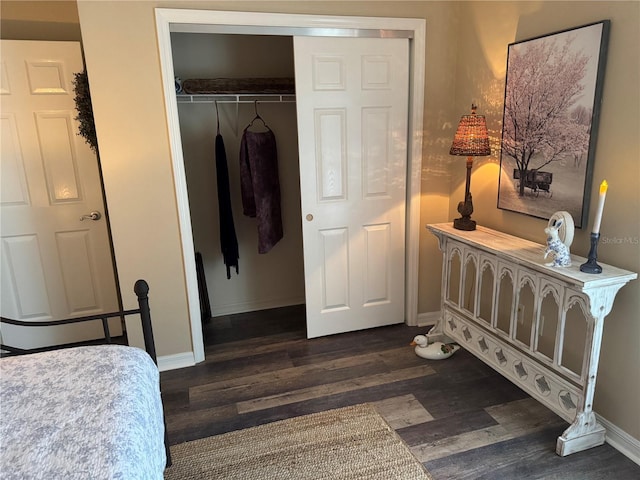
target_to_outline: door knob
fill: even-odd
[[[314,217],[313,216],[312,214],[307,214],[306,216],[306,220],[308,221],[312,221]]]
[[[91,213],[87,215],[83,215],[80,217],[80,221],[89,220],[97,221],[98,220],[102,217],[101,213],[97,211],[92,211]]]

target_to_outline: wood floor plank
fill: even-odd
[[[207,345],[212,345],[238,341],[245,341],[249,338],[263,337],[286,332],[297,332],[304,333],[305,325],[305,305],[296,305],[292,306],[265,310],[260,312],[260,321],[256,323],[254,311],[211,319],[205,326],[204,337]]]
[[[194,438],[202,438],[198,432],[203,426],[217,423],[237,416],[238,412],[233,405],[227,405],[223,406],[196,410],[185,410],[181,412],[176,412],[166,417],[166,423],[168,431],[173,432],[171,436],[173,443],[179,443],[176,434],[181,431],[188,431],[194,434]]]
[[[531,433],[540,429],[557,426],[559,436],[569,425],[563,419],[536,400],[531,397],[527,397],[520,400],[492,406],[486,408],[487,413],[492,416],[495,420],[514,436]]]
[[[191,388],[189,394],[191,408],[197,408],[202,405],[210,406],[228,403],[238,403],[264,397],[271,397],[284,394],[293,390],[298,390],[315,387],[329,383],[344,381],[368,375],[374,372],[385,372],[389,369],[379,359],[369,358],[366,362],[352,364],[339,369],[322,369],[314,368],[304,372],[299,371],[300,367],[290,368],[255,376],[242,377],[236,380],[237,385],[222,387],[217,383]]]
[[[307,341],[306,338],[302,337],[298,334],[286,333],[265,337],[250,338],[242,341],[232,342],[228,344],[218,344],[207,347],[205,351],[206,357],[204,363],[214,363],[224,361],[228,361],[254,355],[270,353],[278,351],[285,351],[289,348],[299,345]]]
[[[533,441],[529,437],[526,442],[522,437],[496,442],[480,448],[470,449],[463,452],[451,455],[432,461],[427,461],[424,466],[437,478],[453,478],[463,480],[473,480],[483,478],[529,478],[521,468],[527,466],[522,464],[522,459],[537,454],[541,451],[549,451],[549,442],[554,437],[545,432]],[[518,476],[512,477],[501,477],[504,467],[514,472]],[[489,457],[492,462],[486,462]]]
[[[197,385],[190,389],[192,398],[196,395],[202,395],[208,392],[249,385],[258,385],[264,383],[271,383],[275,381],[288,381],[294,378],[319,372],[329,372],[366,364],[379,363],[379,364],[386,363],[388,358],[396,356],[400,351],[393,349],[381,352],[367,353],[310,364],[277,369],[272,369],[268,372],[261,372],[257,374],[251,374],[243,376],[238,376],[206,384]]]
[[[427,365],[394,371],[390,373],[382,373],[343,381],[320,385],[312,387],[289,391],[284,393],[236,403],[239,413],[244,413],[302,401],[314,398],[357,390],[368,387],[392,383],[402,380],[425,377],[434,373],[433,369]]]
[[[394,353],[391,355],[385,355],[383,361],[391,368],[396,369],[422,365],[428,365],[432,368],[434,368],[434,361],[430,361],[415,355],[413,348],[408,348],[403,346],[392,350],[387,350]]]
[[[178,409],[184,408],[189,406],[189,394],[188,389],[184,388],[185,389],[175,389],[171,391],[165,388],[162,392],[162,399],[165,410],[174,411]]]
[[[492,368],[480,361],[472,354],[461,348],[455,355],[444,360],[436,361],[432,361],[432,366],[442,377],[447,378],[448,382],[453,383],[464,382],[469,380],[500,375]]]
[[[384,331],[377,334],[371,330],[356,332],[351,332],[335,336],[317,338],[310,340],[305,344],[288,351],[293,361],[297,365],[356,355],[368,351],[378,351],[393,348],[407,347],[416,332],[424,330],[416,327],[407,327],[403,325],[395,325],[388,327],[384,327]]]
[[[431,461],[426,461],[425,465],[435,478],[453,478],[463,480],[531,479],[568,479],[585,480],[630,479],[637,478],[640,468],[607,445],[581,452],[565,457],[560,457],[554,453],[556,433],[553,429],[544,429],[533,433]]]
[[[307,400],[299,402],[276,406],[271,408],[244,413],[200,425],[197,429],[172,430],[170,427],[170,443],[178,443],[245,428],[303,415],[365,403],[372,403],[380,400],[408,394],[422,387],[423,378],[416,378],[388,384],[385,384]],[[183,410],[169,412],[169,416],[184,411]]]
[[[378,401],[373,403],[378,412],[387,422],[390,426],[396,430],[401,428],[419,424],[431,421],[433,417],[415,397],[413,394],[409,394]]]
[[[394,366],[415,365],[414,360],[397,362],[397,358],[403,358],[404,349],[393,349],[385,351],[365,354],[302,366],[279,369],[253,375],[241,376],[195,386],[189,389],[189,399],[191,407],[221,405],[225,403],[235,403],[259,397],[264,397],[299,389],[380,373],[390,372]]]
[[[557,425],[559,435],[568,425],[561,418],[532,398],[528,397],[524,399],[489,407],[484,410],[498,423],[492,426],[458,434],[436,439],[432,439],[424,443],[416,444],[411,447],[413,453],[421,462],[425,462],[493,444],[545,429],[552,428]]]
[[[512,436],[501,424],[496,424],[488,427],[438,439],[432,441],[411,446],[410,448],[415,457],[423,463],[451,456],[452,455],[490,445],[512,438]]]
[[[416,397],[435,418],[447,417],[453,414],[490,406],[524,398],[528,396],[525,392],[501,376],[497,374],[482,378],[472,378],[462,382],[452,382],[447,378],[437,374],[433,376],[425,378],[425,389],[416,393]]]
[[[398,429],[397,432],[407,445],[412,446],[435,441],[444,438],[497,425],[497,421],[484,410],[470,410],[446,417],[435,419],[427,423],[418,424]]]
[[[210,381],[219,381],[232,378],[259,374],[294,366],[293,365],[285,350],[248,356],[221,362],[201,364],[197,369],[188,368],[171,371],[168,375],[162,377],[163,388],[170,390],[176,386],[180,388],[195,386],[205,383],[207,379]]]

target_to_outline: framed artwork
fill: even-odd
[[[549,220],[556,211],[567,211],[572,215],[576,228],[586,227],[591,186],[610,22],[606,20],[576,28],[509,44],[508,50],[498,195],[498,208]]]

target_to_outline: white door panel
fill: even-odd
[[[302,203],[308,337],[312,337],[404,322],[404,267],[408,92],[408,39],[382,39],[295,37],[294,42]]]
[[[47,42],[2,40],[1,106],[0,125],[2,130],[1,187],[1,249],[2,316],[22,320],[54,320],[117,311],[119,307],[105,217],[97,221],[80,221],[80,217],[94,211],[104,212],[104,208],[97,159],[77,132],[73,85],[74,73],[82,71],[83,67],[79,44],[75,42]],[[102,328],[99,322],[86,326],[71,325],[48,328],[27,329],[9,325],[2,326],[3,343],[22,348],[34,348],[57,343],[75,342],[102,336]],[[121,334],[119,322],[114,320],[112,335]]]

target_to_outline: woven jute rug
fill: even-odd
[[[253,480],[359,480],[433,480],[430,475],[393,430],[369,403],[298,417],[172,446],[171,450],[173,465],[165,470],[165,480],[209,479],[224,480],[230,479]]]

